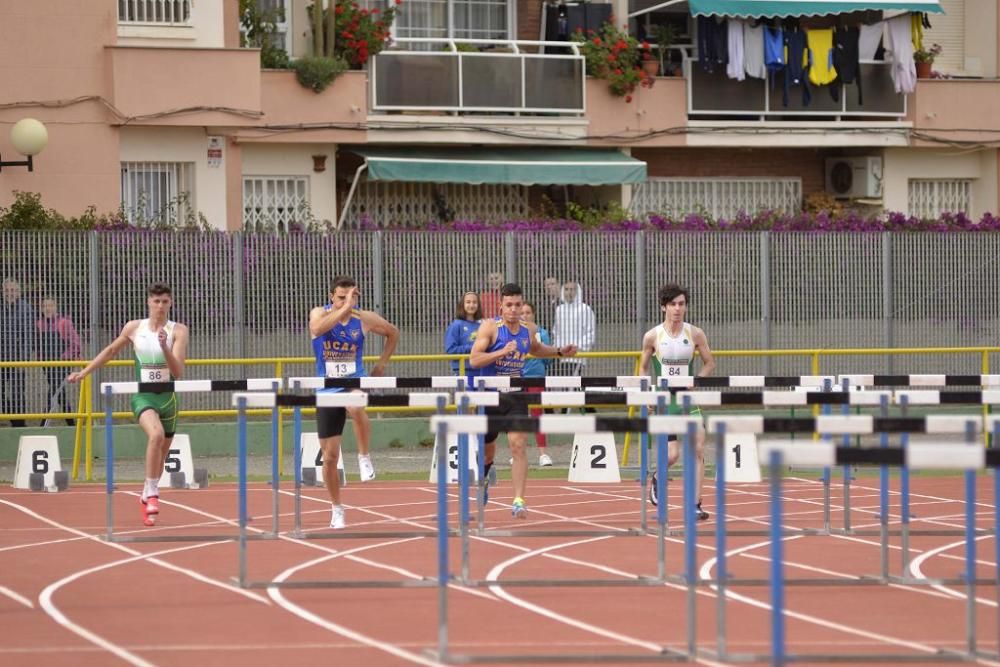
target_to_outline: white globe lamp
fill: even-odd
[[[5,166],[26,166],[29,171],[33,171],[33,157],[41,152],[48,143],[48,133],[45,125],[36,119],[26,118],[15,123],[11,130],[10,136],[12,145],[21,154],[27,157],[27,160],[4,162],[0,159],[0,171]]]

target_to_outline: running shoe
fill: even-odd
[[[520,519],[526,519],[527,509],[524,499],[519,497],[514,499],[512,506],[512,517]]]
[[[330,528],[336,530],[344,529],[346,526],[345,515],[345,511],[342,505],[334,505],[332,508],[332,514],[330,524]]]
[[[649,502],[654,506],[658,505],[657,484],[657,477],[655,472],[653,472],[649,481],[649,487],[648,494]]]
[[[539,457],[539,465],[542,467],[549,467],[553,466],[553,461],[549,454],[542,452]]]
[[[709,513],[702,508],[701,502],[698,502],[696,506],[696,515],[697,521],[705,521],[710,517]]]
[[[367,482],[373,480],[376,474],[370,455],[363,455],[359,454],[358,457],[360,477],[362,482]]]
[[[159,513],[158,500],[158,496],[151,496],[144,500],[140,499],[143,524],[147,526],[151,526],[155,525],[155,520]]]

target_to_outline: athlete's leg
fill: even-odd
[[[162,474],[165,461],[171,440],[166,439],[160,416],[155,409],[149,408],[142,411],[138,418],[139,424],[147,436],[147,445],[145,461],[145,478],[158,480]]]
[[[527,434],[519,432],[510,432],[508,435],[508,441],[513,459],[512,468],[512,476],[513,494],[515,498],[523,498],[525,493],[528,471],[528,467],[526,451],[527,441]]]
[[[339,473],[338,466],[342,436],[337,436],[319,439],[320,447],[322,451],[323,461],[323,474],[327,491],[333,504],[336,505],[341,505]]]
[[[371,423],[366,411],[363,407],[346,408],[348,413],[354,424],[354,431],[357,444],[358,454],[368,456],[370,450],[371,428]]]

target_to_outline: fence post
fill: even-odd
[[[99,344],[100,320],[100,301],[101,297],[100,284],[100,245],[98,233],[92,230],[89,234],[89,281],[91,289],[90,309],[89,316],[90,338],[88,346],[89,358],[93,359],[99,352],[101,348]],[[86,422],[87,433],[86,437],[87,443],[91,442],[93,434],[93,422],[89,414],[97,410],[96,392],[88,391],[85,406],[88,416]],[[86,477],[89,482],[91,476],[91,464],[89,458],[86,462]],[[94,376],[93,381],[98,380],[102,374],[99,368]]]
[[[245,322],[244,318],[245,298],[244,264],[245,259],[244,235],[240,230],[232,233],[232,277],[234,318],[233,323],[235,330],[235,356],[239,358],[245,358]],[[244,366],[241,370],[245,376],[246,369]]]
[[[883,348],[894,348],[893,314],[894,301],[892,291],[893,279],[892,234],[881,234],[882,245],[883,301],[882,305],[884,314],[883,333],[884,337]],[[887,362],[887,374],[894,374],[894,355],[888,355]]]
[[[645,254],[645,239],[643,231],[638,231],[635,235],[634,251],[635,255],[635,296],[636,328],[634,340],[641,340],[647,321],[646,269]]]
[[[510,283],[517,282],[517,259],[513,232],[509,231],[505,233],[505,268],[506,278],[505,282]]]
[[[770,233],[762,230],[759,234],[759,243],[760,279],[759,288],[761,307],[761,348],[767,350],[771,349],[771,342],[772,336],[770,307],[771,303],[770,284]],[[764,375],[772,375],[772,357],[769,355],[765,357]]]

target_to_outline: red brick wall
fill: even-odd
[[[541,0],[517,0],[517,15],[516,38],[523,40],[536,40],[540,39],[540,31],[543,1]]]
[[[802,181],[802,192],[804,196],[824,189],[824,158],[833,153],[822,149],[808,148],[753,149],[745,148],[664,148],[652,149],[634,148],[631,155],[647,163],[649,177],[800,177]]]

